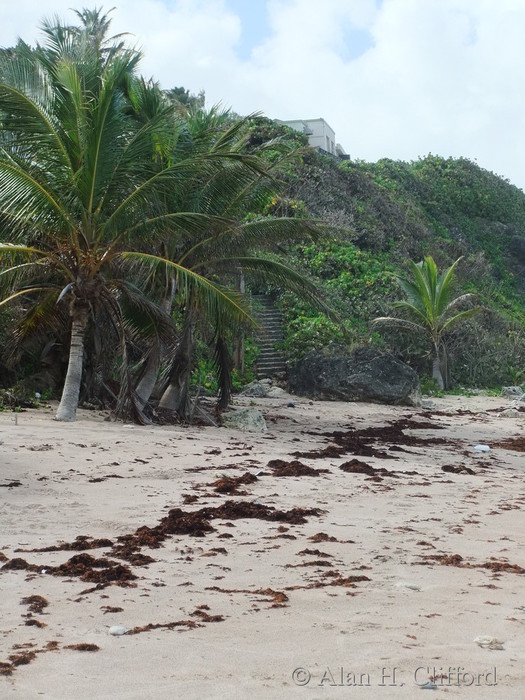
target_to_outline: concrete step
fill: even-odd
[[[286,375],[286,371],[284,368],[283,370],[279,370],[259,371],[256,376],[260,379],[265,378],[270,378],[275,377],[284,378]]]
[[[284,337],[282,333],[270,333],[258,336],[257,335],[257,340],[259,345],[264,344],[268,345],[278,343],[276,342],[282,341]]]
[[[283,322],[283,318],[266,318],[266,316],[259,316],[259,321],[262,325],[269,326],[281,326]]]
[[[277,343],[283,340],[283,335],[279,336],[272,336],[274,337],[268,336],[258,338],[258,343],[259,347],[273,347]]]

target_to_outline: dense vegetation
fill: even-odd
[[[483,311],[459,327],[450,329],[445,335],[453,385],[495,387],[521,380],[525,364],[525,194],[515,186],[466,159],[446,159],[431,155],[411,163],[381,160],[376,163],[340,161],[312,151],[294,171],[283,174],[288,188],[280,206],[285,210],[289,201],[304,214],[324,219],[341,230],[321,244],[294,246],[289,251],[295,268],[312,276],[344,320],[346,338],[351,344],[374,343],[389,349],[416,367],[423,377],[431,377],[432,361],[423,344],[401,331],[383,329],[380,335],[370,322],[377,316],[391,315],[393,303],[399,296],[395,275],[407,276],[409,259],[418,262],[430,254],[441,270],[462,257],[456,271],[456,294],[472,293]],[[344,339],[340,328],[315,310],[286,296],[281,301],[287,319],[285,351],[293,361],[311,349]]]
[[[425,343],[400,329],[380,329],[372,325],[373,318],[392,315],[392,303],[400,297],[395,276],[407,276],[407,262],[431,256],[442,270],[459,258],[453,295],[472,294],[483,311],[443,334],[452,385],[493,387],[520,381],[525,367],[525,196],[521,190],[465,159],[445,159],[430,155],[412,163],[341,161],[308,149],[305,136],[260,116],[244,118],[204,108],[203,95],[193,96],[182,87],[165,91],[136,73],[139,55],[108,35],[109,19],[97,12],[83,11],[77,27],[46,24],[46,44],[32,48],[22,43],[0,54],[0,388],[15,388],[0,395],[16,403],[39,393],[60,398],[66,376],[69,395],[62,415],[71,418],[76,400],[110,406],[143,420],[155,405],[186,417],[191,382],[218,393],[225,405],[232,387],[252,377],[256,350],[251,329],[250,290],[272,294],[286,317],[284,352],[289,363],[330,342],[380,345],[414,365],[423,378],[432,376],[432,358]]]

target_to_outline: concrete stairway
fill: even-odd
[[[256,362],[258,379],[264,378],[279,377],[283,379],[286,375],[286,364],[280,351],[275,348],[276,344],[283,340],[282,319],[282,314],[275,306],[270,298],[263,295],[253,295],[252,299],[256,301],[255,315],[260,325],[256,337],[260,352]]]

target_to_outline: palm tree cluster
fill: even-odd
[[[109,37],[109,16],[88,9],[78,13],[79,26],[69,26],[56,19],[43,23],[44,43],[33,48],[20,41],[14,49],[0,51],[0,305],[13,302],[19,311],[12,338],[19,344],[37,333],[53,347],[63,347],[68,358],[62,395],[56,419],[74,421],[81,388],[88,372],[109,390],[107,377],[120,377],[113,387],[119,408],[144,421],[144,410],[164,368],[164,386],[160,392],[160,406],[184,416],[188,409],[188,388],[194,353],[196,325],[205,324],[216,358],[223,405],[228,401],[231,388],[230,338],[240,327],[253,324],[250,309],[238,283],[240,274],[255,275],[317,300],[316,289],[292,269],[261,254],[278,243],[321,231],[317,222],[253,215],[278,184],[275,173],[282,161],[293,156],[275,142],[251,145],[248,135],[251,118],[236,119],[216,108],[207,111],[200,105],[182,106],[152,81],[144,80],[137,72],[141,52],[127,47],[121,35]]]

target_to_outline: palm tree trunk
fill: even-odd
[[[183,331],[179,345],[176,351],[170,376],[170,381],[159,403],[157,408],[175,412],[182,418],[186,417],[188,412],[189,385],[192,366],[193,345],[194,337],[194,314],[191,306],[187,312],[184,321]]]
[[[452,384],[451,379],[451,369],[447,349],[445,343],[442,342],[441,367],[445,390],[450,389]]]
[[[433,378],[436,382],[440,391],[443,391],[445,387],[441,367],[441,361],[439,352],[439,348],[437,344],[435,344],[435,355],[433,361]]]
[[[55,419],[59,421],[75,421],[79,398],[82,375],[84,347],[84,337],[88,319],[89,308],[83,304],[74,304],[71,311],[72,320],[71,329],[71,338],[68,367],[61,399]]]
[[[147,402],[148,402],[155,387],[157,380],[163,352],[163,343],[157,338],[156,338],[148,354],[144,371],[136,389],[137,398],[142,409]],[[171,316],[176,287],[176,280],[174,276],[170,278],[169,287],[169,291],[160,304],[160,307],[167,315]]]
[[[219,383],[218,405],[219,409],[223,409],[227,407],[230,401],[232,392],[232,372],[233,364],[227,344],[223,337],[219,335],[216,342],[215,355],[215,363],[217,371]]]
[[[159,366],[160,368],[161,350],[161,342],[156,338],[153,344],[149,351],[147,356],[145,368],[139,383],[136,388],[137,398],[142,409],[149,399],[157,381]]]
[[[233,341],[233,362],[234,366],[243,377],[245,370],[245,354],[244,331],[241,325],[239,325]],[[245,293],[245,283],[244,274],[241,269],[236,277],[236,290],[243,294]]]

